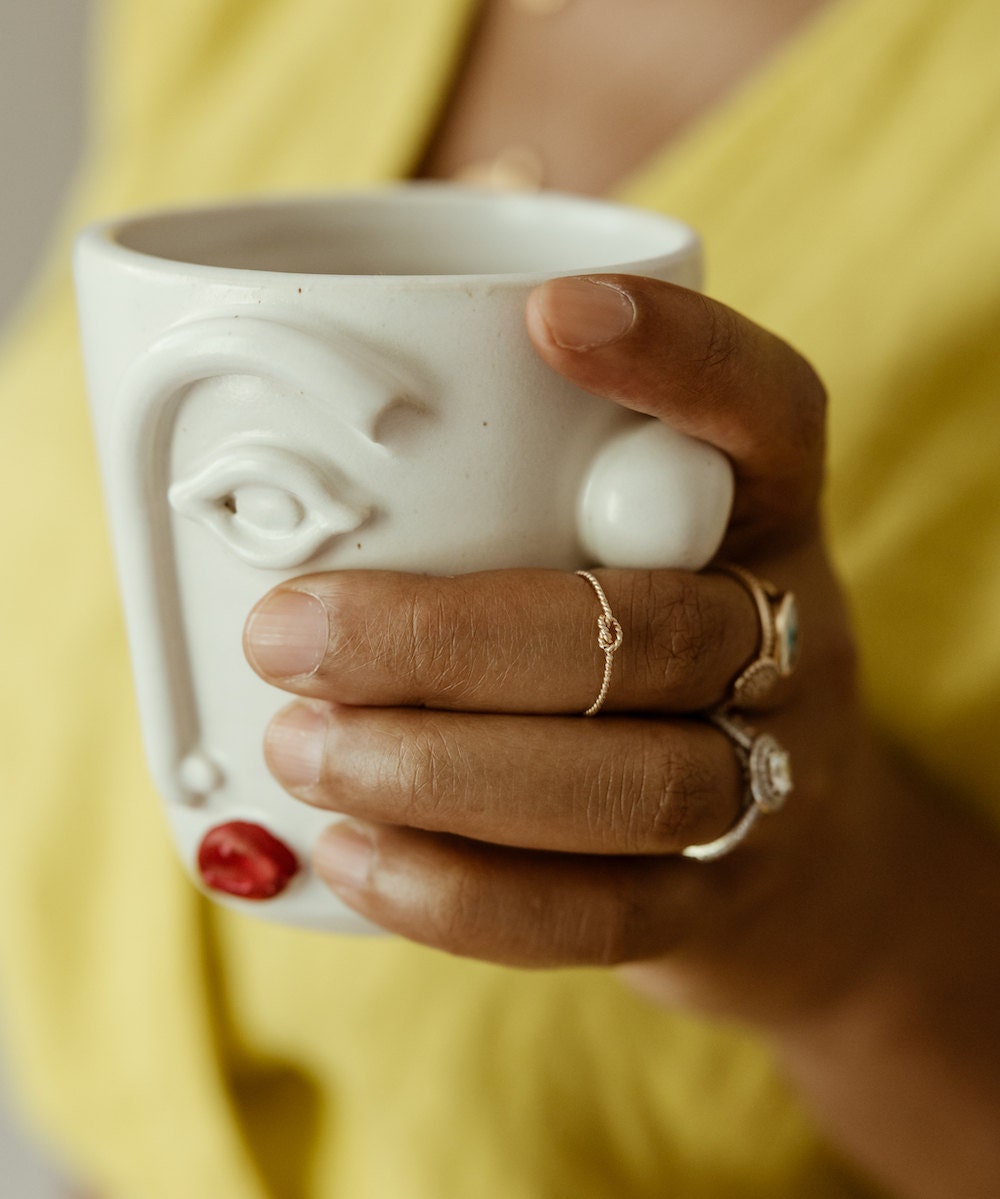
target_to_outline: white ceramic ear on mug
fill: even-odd
[[[596,455],[580,493],[578,511],[580,543],[595,563],[613,567],[699,569],[713,558],[727,526],[733,495],[733,475],[728,459],[712,446],[689,437],[650,418],[614,434]]]
[[[544,366],[527,343],[522,311],[533,280],[452,276],[337,277],[201,266],[129,251],[102,229],[81,235],[78,268],[85,356],[124,601],[147,754],[182,859],[194,882],[219,902],[272,920],[330,930],[372,931],[308,869],[312,845],[334,816],[291,799],[271,777],[262,759],[262,732],[285,698],[257,678],[242,656],[241,625],[254,602],[278,581],[312,571],[356,567],[449,573],[514,566],[586,567],[596,565],[698,569],[712,559],[725,530],[733,493],[730,465],[716,449],[575,389]],[[638,270],[691,284],[697,277],[697,241],[676,222],[670,227],[680,248]],[[407,222],[414,204],[507,213],[509,201],[436,188],[402,199]],[[556,214],[632,220],[617,207],[556,197]],[[518,239],[535,209],[514,208]],[[360,211],[366,220],[378,203],[367,196]]]

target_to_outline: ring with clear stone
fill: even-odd
[[[711,842],[685,848],[682,855],[701,861],[715,860],[728,853],[743,841],[762,815],[779,811],[793,790],[793,783],[789,755],[771,734],[757,732],[738,719],[721,711],[708,713],[707,719],[724,733],[733,745],[740,760],[745,782],[742,811],[735,824],[724,834]]]

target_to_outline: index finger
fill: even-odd
[[[349,705],[434,707],[440,709],[521,713],[582,713],[595,701],[606,659],[599,643],[600,605],[589,582],[569,572],[525,569],[441,578],[389,572],[350,570],[302,577],[273,590],[252,611],[245,634],[247,656],[262,678],[296,694]],[[760,631],[756,611],[744,588],[727,575],[664,571],[597,570],[597,574],[625,637],[615,656],[606,710],[678,712],[700,711],[720,702],[734,677],[755,654]]]
[[[603,275],[552,280],[535,290],[528,302],[527,324],[537,351],[550,366],[579,386],[715,445],[731,458],[736,480],[734,511],[725,551],[735,557],[798,539],[814,530],[824,451],[825,390],[810,365],[786,343],[724,305],[692,291],[659,280],[623,275]]]

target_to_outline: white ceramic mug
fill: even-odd
[[[362,567],[446,574],[523,565],[573,569],[594,565],[701,567],[712,557],[724,531],[732,496],[730,466],[717,451],[573,387],[538,360],[524,330],[524,306],[531,288],[548,277],[614,270],[699,285],[699,246],[692,230],[661,215],[560,194],[503,194],[420,183],[320,198],[144,215],[89,227],[77,239],[76,273],[87,380],[116,550],[148,759],[182,858],[196,884],[229,906],[291,924],[355,932],[369,927],[334,897],[308,868],[312,842],[333,817],[290,799],[266,771],[261,748],[264,726],[287,698],[258,680],[240,650],[242,625],[252,604],[279,580],[318,570]]]

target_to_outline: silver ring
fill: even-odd
[[[728,575],[741,584],[751,597],[757,609],[760,629],[760,645],[755,659],[740,672],[731,685],[727,706],[753,709],[764,705],[777,683],[791,675],[797,663],[799,651],[799,623],[795,594],[789,591],[781,592],[770,583],[757,577],[739,565],[716,562],[711,569]]]
[[[707,718],[728,737],[739,757],[744,777],[743,809],[735,824],[724,834],[711,842],[685,848],[681,855],[701,861],[713,861],[727,854],[744,840],[762,815],[779,811],[794,789],[789,755],[772,735],[755,731],[738,719],[717,711],[708,714]]]

